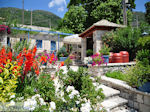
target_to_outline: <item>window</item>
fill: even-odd
[[[37,48],[42,48],[42,40],[36,40],[36,44]]]
[[[20,41],[25,41],[27,39],[25,38],[20,38]]]

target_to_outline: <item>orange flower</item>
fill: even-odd
[[[37,70],[39,69],[35,70],[35,72],[38,76],[39,74],[39,70]]]
[[[64,66],[64,62],[61,62],[60,67],[63,66]]]
[[[34,56],[35,56],[37,49],[36,45],[33,49],[33,51],[32,51]]]
[[[43,65],[45,61],[46,64],[46,57],[45,56],[41,56],[41,59],[39,61],[41,64],[41,61]]]

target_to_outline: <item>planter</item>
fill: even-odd
[[[102,56],[104,59],[104,63],[109,63],[109,55],[104,55]]]
[[[138,88],[140,91],[141,91],[150,93],[150,82],[147,82],[143,84],[144,85]]]
[[[122,55],[123,59],[123,63],[129,62],[129,53],[126,51],[120,51],[120,52]]]
[[[122,55],[121,53],[114,53],[113,57],[114,61],[113,59],[114,63],[122,63],[123,62]]]
[[[68,57],[59,57],[59,58],[61,62],[66,60]]]
[[[109,61],[109,63],[113,63],[113,52],[110,52]]]

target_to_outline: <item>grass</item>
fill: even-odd
[[[105,75],[108,77],[115,78],[113,79],[118,79],[124,81],[126,80],[126,78],[124,74],[122,72],[118,71],[113,71],[115,72],[107,72]]]

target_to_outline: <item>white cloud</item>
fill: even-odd
[[[63,9],[62,8],[62,6],[65,6],[63,5],[67,6],[66,0],[51,0],[51,3],[50,1],[48,5],[49,7],[50,8],[51,8],[55,6],[61,6],[59,8]]]
[[[59,7],[57,11],[59,12],[63,12],[64,11],[64,7],[62,6],[63,7]]]

